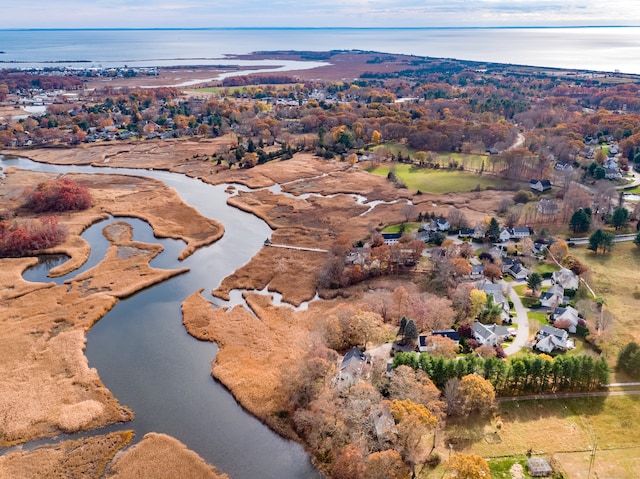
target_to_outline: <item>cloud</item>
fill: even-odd
[[[613,0],[605,4],[591,0],[559,2],[555,0],[434,0],[327,0],[320,2],[246,0],[225,1],[193,0],[175,1],[159,0],[97,0],[93,2],[82,0],[32,0],[22,3],[14,3],[11,8],[4,8],[0,28],[161,27],[276,27],[386,27],[403,26],[426,27],[450,26],[567,25],[640,24],[637,9],[636,0]]]

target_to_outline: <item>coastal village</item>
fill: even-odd
[[[147,222],[157,236],[184,240],[180,261],[224,237],[224,225],[194,209],[169,188],[142,177],[72,173],[57,175],[11,167],[12,156],[44,163],[167,171],[226,187],[226,204],[263,220],[271,233],[251,259],[208,291],[193,291],[180,305],[184,327],[192,337],[219,345],[211,373],[245,409],[282,436],[301,443],[319,472],[329,478],[585,478],[640,474],[635,460],[640,444],[632,433],[640,416],[634,401],[640,375],[640,334],[635,315],[640,297],[633,278],[640,256],[640,110],[638,78],[559,74],[555,70],[338,50],[315,55],[333,63],[326,80],[313,71],[231,77],[186,88],[164,83],[190,72],[157,68],[9,70],[0,71],[0,146],[0,245],[1,317],[13,352],[0,363],[3,378],[0,447],[8,448],[55,436],[123,424],[116,434],[82,445],[91,462],[107,464],[96,477],[117,478],[131,466],[131,451],[156,451],[159,437],[148,437],[130,447],[126,424],[135,414],[110,394],[84,356],[85,333],[117,303],[146,288],[187,272],[188,268],[156,269],[149,264],[163,247],[134,241],[126,222],[104,230],[112,249],[101,263],[58,286],[25,281],[22,276],[43,254],[66,254],[66,258],[49,276],[69,274],[89,258],[82,231],[107,217],[135,217]],[[38,449],[25,448],[0,455],[0,476],[12,473],[30,463],[49,471]],[[193,477],[225,477],[172,443],[162,445],[198,470]],[[10,374],[11,370],[28,371],[43,391],[59,391],[48,404],[24,374]],[[158,87],[138,88],[150,78]],[[211,77],[211,71],[190,74]]]

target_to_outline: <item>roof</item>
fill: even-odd
[[[432,335],[435,336],[439,336],[446,337],[455,341],[459,341],[460,340],[460,336],[458,332],[452,329],[447,329],[449,330],[438,330],[432,331]]]
[[[530,234],[530,231],[528,227],[517,227],[513,228],[513,230],[514,233],[523,233]]]
[[[551,475],[553,471],[546,459],[538,457],[532,457],[527,459],[527,467],[530,475],[535,476],[546,476]]]
[[[401,233],[394,233],[386,232],[388,233],[383,232],[381,234],[384,239],[400,239],[402,235]]]
[[[566,339],[568,336],[567,331],[547,325],[541,325],[539,333],[545,336],[553,336],[560,339]]]

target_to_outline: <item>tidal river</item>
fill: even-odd
[[[183,327],[180,305],[187,296],[202,288],[207,292],[218,286],[222,279],[250,260],[271,232],[268,226],[258,218],[227,205],[226,185],[213,186],[178,174],[146,170],[47,165],[24,159],[3,159],[0,154],[0,167],[15,166],[23,169],[60,173],[68,172],[126,174],[155,178],[174,188],[185,202],[196,208],[204,215],[224,223],[225,233],[220,241],[199,250],[182,263],[175,259],[184,245],[179,241],[154,239],[150,226],[139,220],[126,220],[134,226],[134,240],[163,244],[165,250],[151,265],[162,268],[190,267],[190,271],[121,301],[88,332],[86,353],[91,367],[95,367],[104,383],[120,402],[135,411],[135,420],[122,428],[134,428],[137,440],[148,432],[159,432],[174,436],[233,479],[302,479],[323,477],[313,467],[303,449],[296,443],[283,439],[241,408],[229,392],[210,376],[211,363],[217,351],[215,344],[199,341],[188,335]],[[99,254],[92,255],[91,262],[99,261],[106,242],[100,232],[107,222],[91,227],[83,236]],[[47,271],[24,276],[31,281],[51,279],[36,278]],[[246,345],[246,354],[251,354],[251,343]]]

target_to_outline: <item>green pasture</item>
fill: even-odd
[[[394,164],[396,177],[400,179],[410,190],[420,191],[424,193],[442,194],[446,193],[465,192],[474,190],[479,187],[480,189],[495,188],[500,188],[504,186],[505,182],[498,178],[490,176],[480,176],[466,171],[454,170],[437,170],[433,169],[419,168],[406,164]],[[379,176],[388,176],[391,166],[386,164],[378,167],[369,172]]]

